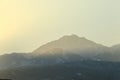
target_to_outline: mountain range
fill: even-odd
[[[12,78],[17,78],[14,80],[21,80],[20,75],[25,77],[23,78],[29,78],[25,80],[67,80],[74,71],[77,76],[82,76],[82,78],[68,79],[70,80],[111,80],[106,76],[109,76],[113,74],[110,72],[114,72],[114,76],[119,73],[120,61],[120,45],[116,45],[111,47],[108,47],[98,43],[92,41],[87,39],[84,37],[80,37],[76,35],[66,35],[57,40],[47,43],[43,45],[29,53],[17,53],[5,54],[0,56],[0,74],[2,75],[6,75],[3,77]],[[39,76],[34,79],[30,79],[28,76],[34,73],[33,75],[38,73],[41,74],[42,74],[42,73],[38,71],[43,71],[40,69],[44,69],[42,70],[46,72],[42,75],[47,76],[52,77],[48,75],[48,73],[49,69],[52,73],[52,69],[54,72],[55,70],[59,72],[59,69],[65,69],[69,71],[71,69],[72,69],[71,71],[72,73],[68,74],[67,71],[64,76],[63,76],[58,77],[59,79],[54,78],[50,79],[45,78]],[[118,78],[110,79],[113,80],[119,80],[119,76],[117,76]],[[84,72],[85,76],[91,78],[85,78],[82,75]],[[99,74],[99,79],[94,79],[95,76],[96,78]],[[22,73],[26,73],[26,77],[23,75],[22,74]],[[28,73],[29,69],[32,73],[30,74]],[[76,69],[77,67],[79,72],[75,72],[78,71],[73,69]],[[100,75],[104,76],[102,77],[104,78],[100,78]],[[62,75],[61,71],[59,74]],[[113,68],[116,68],[114,71]],[[69,77],[65,77],[65,76],[69,76]],[[83,69],[83,71],[80,70]],[[117,72],[117,73],[115,72],[116,70]],[[98,73],[98,74],[95,73],[99,72]],[[61,77],[62,77],[64,78],[62,79]],[[9,73],[10,75],[7,74]],[[89,76],[94,76],[92,77]],[[59,64],[59,68],[58,66]]]
[[[82,60],[87,60],[87,59],[99,61],[115,61],[119,62],[120,60],[120,45],[116,45],[111,47],[108,47],[92,41],[87,39],[83,37],[79,37],[76,35],[66,35],[57,40],[53,41],[43,45],[29,53],[19,53],[5,54],[1,56],[0,57],[0,70],[1,68],[14,67],[24,66],[46,65],[51,64],[62,63],[71,61]]]
[[[87,39],[84,37],[80,37],[76,35],[68,35],[64,36],[59,39],[48,43],[41,46],[32,52],[32,54],[39,55],[51,55],[49,54],[53,55],[57,54],[61,53],[59,54],[69,55],[70,53],[74,55],[78,55],[85,59],[91,59],[100,60],[115,61],[120,61],[120,56],[118,56],[120,53],[120,45],[116,45],[111,47],[108,47],[98,43],[92,41]]]

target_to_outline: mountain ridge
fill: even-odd
[[[72,36],[63,36],[63,37],[59,39],[48,43],[42,46],[41,46],[34,51],[30,53],[17,53],[7,54],[0,56],[0,77],[3,78],[8,78],[16,80],[61,80],[119,80],[120,78],[119,74],[120,74],[120,51],[119,45],[116,49],[116,46],[111,47],[107,47],[103,45],[96,43],[87,39],[83,37],[79,37],[75,35],[70,35]],[[41,51],[46,51],[44,52]]]
[[[83,37],[79,37],[75,35],[70,35],[68,36],[64,36],[59,39],[48,43],[42,46],[41,46],[32,52],[30,53],[22,53],[24,54],[19,53],[7,54],[0,56],[0,69],[3,68],[17,67],[32,66],[43,66],[57,64],[62,64],[68,62],[72,62],[84,60],[88,60],[103,61],[110,61],[115,62],[115,61],[119,62],[120,60],[120,52],[117,50],[113,50],[113,48],[104,46],[104,45],[99,44],[87,39]],[[42,52],[43,51],[45,52]]]
[[[100,47],[109,48],[105,46],[94,42],[85,38],[86,37],[79,37],[76,35],[67,35],[65,36],[64,36],[59,39],[48,43],[41,46],[32,52],[33,53],[46,53],[46,51],[52,50],[56,48],[58,48],[68,51],[74,51],[72,52],[79,51],[81,49],[89,49],[93,47],[96,48],[96,47]]]

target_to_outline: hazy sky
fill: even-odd
[[[71,34],[76,34],[81,37],[83,36],[89,39],[94,41],[105,45],[110,46],[114,44],[120,43],[120,0],[0,0],[0,53],[13,52],[27,52],[31,51],[35,49],[39,46],[47,42],[57,39],[62,36],[64,35]]]

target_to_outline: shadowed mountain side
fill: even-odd
[[[111,51],[113,54],[113,58],[117,59],[116,60],[116,61],[120,61],[120,44],[116,45],[115,45],[111,47]]]
[[[43,55],[35,56],[30,54],[26,54],[20,53],[22,54],[14,53],[12,54],[8,54],[1,56],[0,57],[0,69],[15,68],[19,67],[32,66],[46,66],[58,64],[62,64],[68,62],[74,62],[84,60],[86,59],[83,59],[80,55],[76,54],[68,53],[70,54],[62,54],[60,53],[52,55],[51,54]]]
[[[95,61],[91,61],[87,60],[85,61],[71,62],[69,63],[54,65],[43,67],[38,66],[36,67],[25,67],[3,70],[0,71],[0,77],[3,78],[10,78],[14,80],[119,80],[120,78],[120,63],[112,62],[107,62],[99,61],[101,62]]]

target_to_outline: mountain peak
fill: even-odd
[[[51,50],[60,49],[68,51],[77,52],[81,51],[82,50],[90,49],[94,48],[95,49],[100,47],[104,47],[103,46],[94,42],[83,37],[80,37],[74,34],[70,35],[66,35],[57,40],[53,41],[41,46],[37,49],[32,52],[35,53],[42,53],[51,52]]]
[[[66,35],[62,37],[69,37],[78,38],[80,37],[74,34],[70,35]]]
[[[85,37],[80,37],[74,34],[70,35],[66,35],[60,38],[59,40],[67,40],[65,39],[74,40],[72,39],[77,40],[79,39],[80,41],[80,39],[87,40]]]

